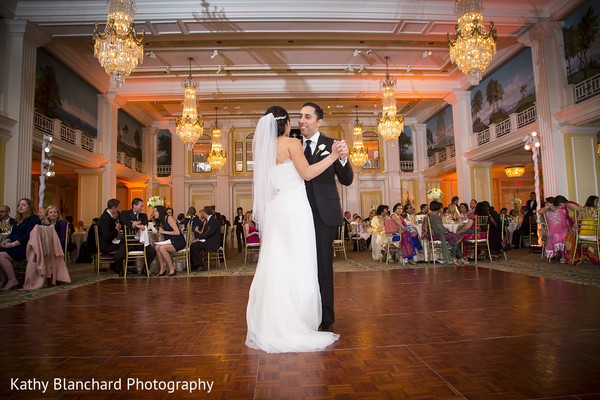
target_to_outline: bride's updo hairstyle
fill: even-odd
[[[277,136],[282,136],[285,132],[285,125],[289,119],[289,115],[287,111],[283,108],[279,106],[272,106],[266,111],[264,115],[273,114],[274,117],[277,123]]]

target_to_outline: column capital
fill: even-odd
[[[470,100],[470,93],[472,92],[465,90],[454,90],[442,99],[451,105],[454,105],[463,100]]]
[[[538,41],[546,37],[552,36],[558,33],[561,33],[564,22],[560,21],[540,21],[524,33],[524,34],[517,38],[518,42],[523,44],[528,47],[533,47],[537,45]]]
[[[36,47],[40,47],[42,46],[51,40],[51,38],[49,35],[36,25],[29,21],[21,19],[13,19],[9,21],[8,28],[9,33],[15,35],[22,35],[32,44]]]
[[[98,94],[98,98],[100,101],[104,101],[109,104],[117,108],[120,108],[128,102],[120,96],[118,94],[109,92],[110,93],[104,93]]]

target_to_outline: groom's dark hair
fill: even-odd
[[[285,127],[288,120],[289,122],[289,115],[287,111],[283,108],[279,106],[273,106],[266,110],[265,115],[272,114],[276,118],[277,126],[277,136],[282,136],[285,132]]]
[[[322,108],[318,105],[316,103],[310,102],[305,102],[302,107],[309,106],[313,107],[315,109],[315,113],[317,118],[317,120],[321,120],[324,118],[324,114]]]

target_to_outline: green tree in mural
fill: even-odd
[[[157,162],[158,165],[171,165],[171,135],[158,135],[158,141],[157,148],[159,155]]]
[[[427,150],[428,156],[431,156],[433,153],[434,141],[433,136],[433,132],[428,128],[426,128]]]
[[[527,91],[528,84],[522,84],[520,88],[520,94],[521,98],[524,98]]]
[[[471,102],[471,109],[472,115],[473,117],[478,114],[481,110],[483,105],[483,95],[481,91],[482,90],[477,90],[475,93]]]
[[[495,111],[497,108],[496,106],[499,101],[503,99],[504,91],[502,86],[497,80],[491,79],[490,80],[486,88],[486,100]]]
[[[586,12],[582,17],[575,30],[576,43],[577,47],[577,56],[579,59],[581,64],[581,68],[584,72],[584,77],[587,78],[589,71],[589,66],[587,57],[587,53],[591,46],[594,42],[600,30],[600,22],[599,15],[595,13],[594,8],[590,7],[586,11]]]
[[[40,68],[41,73],[36,77],[36,84],[34,105],[35,111],[36,111],[50,118],[56,118],[56,109],[62,105],[60,94],[60,87],[57,82],[54,68],[51,66],[48,66]]]
[[[565,51],[565,58],[568,63],[568,75],[570,80],[573,70],[572,72],[571,60],[572,58],[576,57],[575,45],[574,40],[574,33],[575,27],[571,25],[571,27],[563,29],[563,35]]]
[[[403,131],[400,136],[398,140],[400,155],[401,159],[407,160],[406,159],[406,153],[412,144],[412,141],[410,137]]]

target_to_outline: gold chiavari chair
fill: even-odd
[[[492,264],[492,257],[489,244],[489,229],[488,216],[476,216],[474,227],[475,233],[475,238],[471,240],[464,240],[463,243],[470,245],[474,249],[473,251],[475,266],[478,262],[478,248],[482,246],[487,249],[490,262]],[[479,233],[485,233],[485,238],[479,238]]]
[[[342,225],[338,227],[337,234],[337,235],[333,242],[334,255],[336,254],[335,253],[339,252],[343,253],[345,260],[347,260],[346,249],[345,250],[344,228],[344,224],[342,224]]]
[[[600,231],[598,212],[594,210],[581,209],[576,212],[576,227],[578,227],[574,251],[572,261],[573,263],[575,259],[577,247],[588,246],[595,248],[596,254],[600,254],[599,229]]]
[[[192,228],[192,224],[190,221],[184,231],[186,242],[186,246],[182,249],[176,252],[170,254],[172,262],[183,262],[185,263],[188,276],[190,275],[191,263],[190,246],[194,236]]]
[[[225,270],[227,270],[226,257],[225,255],[226,249],[227,232],[228,228],[227,225],[221,225],[221,236],[222,244],[218,250],[213,252],[207,252],[207,267],[210,272],[210,260],[216,261],[218,266],[220,267],[221,259],[222,258],[225,266]]]

